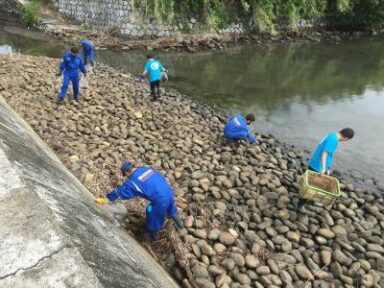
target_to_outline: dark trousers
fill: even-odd
[[[151,94],[153,98],[157,98],[160,97],[160,80],[158,80],[156,81],[150,82]]]
[[[299,197],[298,207],[299,209],[303,206],[309,201],[311,201],[306,199],[300,198]],[[311,167],[309,165],[308,170],[310,170],[315,172],[319,172],[317,171]]]

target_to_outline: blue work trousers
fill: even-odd
[[[76,99],[77,101],[79,94],[79,85],[80,79],[79,74],[76,70],[76,72],[65,72],[64,75],[64,79],[59,96],[59,101],[64,101],[64,100],[66,97],[67,90],[70,83],[71,81],[72,83],[73,89],[73,93],[74,99]]]
[[[94,63],[94,51],[92,50],[90,51],[83,51],[83,60],[85,65],[88,64],[88,60],[89,62],[93,67]]]
[[[155,232],[161,230],[164,224],[167,217],[175,218],[177,215],[177,208],[175,202],[173,198],[167,199],[159,201],[153,202],[147,206],[146,213],[146,225],[148,231]]]

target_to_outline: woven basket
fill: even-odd
[[[321,177],[319,173],[309,170],[307,170],[303,176],[300,183],[300,188],[299,193],[302,198],[321,203],[327,206],[332,205],[337,198],[341,196],[340,186],[339,182],[337,178],[325,175]],[[326,191],[330,189],[332,191]]]

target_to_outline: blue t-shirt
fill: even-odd
[[[309,162],[309,166],[313,169],[318,172],[322,172],[323,168],[321,162],[321,156],[324,151],[328,152],[327,153],[326,164],[325,170],[327,170],[331,167],[333,160],[335,150],[336,151],[338,144],[339,141],[336,133],[330,133],[319,143]]]
[[[149,75],[149,81],[152,82],[156,81],[161,80],[161,74],[163,67],[160,61],[153,59],[151,59],[145,64],[144,69]]]

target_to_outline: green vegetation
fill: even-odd
[[[369,29],[384,28],[384,0],[267,0],[181,0],[177,1],[173,0],[130,0],[147,15],[153,16],[162,22],[173,23],[179,19],[187,19],[193,17],[205,24],[208,28],[213,29],[222,28],[233,22],[253,23],[254,27],[261,32],[266,32],[273,31],[276,24],[286,24],[293,30],[297,29],[297,24],[300,19],[315,21],[320,20],[325,21],[332,26],[339,28],[358,29]]]
[[[28,26],[32,26],[37,25],[41,22],[41,6],[39,1],[33,1],[29,3],[23,6],[22,5],[21,12],[24,23]]]
[[[80,31],[84,32],[88,32],[91,31],[92,28],[90,24],[85,22],[84,24],[83,22],[80,26]]]

